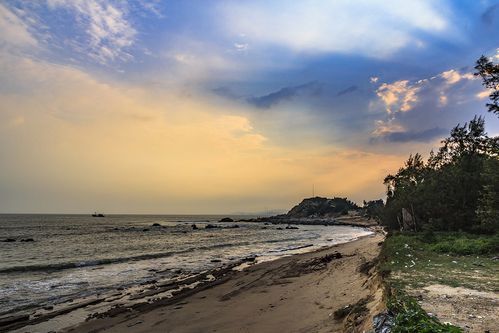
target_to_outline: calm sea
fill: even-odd
[[[363,229],[343,226],[301,226],[297,229],[277,230],[278,226],[244,222],[224,223],[216,222],[224,216],[206,215],[166,215],[160,216],[114,215],[98,218],[85,215],[0,215],[0,315],[24,309],[63,302],[73,298],[108,291],[119,286],[129,286],[159,278],[164,279],[175,275],[195,273],[250,256],[273,258],[302,251],[305,245],[308,250],[349,241],[370,232]],[[224,228],[203,229],[210,223]],[[7,238],[15,239],[15,242],[4,242]],[[235,220],[248,217],[230,216]],[[198,229],[194,230],[191,224],[196,224]],[[20,241],[29,239],[34,241]]]

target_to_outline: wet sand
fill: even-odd
[[[380,232],[352,242],[333,246],[327,249],[281,258],[277,260],[253,265],[241,271],[232,271],[222,274],[214,281],[179,295],[172,299],[159,299],[130,308],[119,308],[118,311],[102,314],[84,323],[66,330],[73,333],[88,332],[258,332],[361,332],[369,327],[372,321],[372,315],[382,309],[382,293],[378,285],[378,280],[370,264],[378,255],[384,237]],[[362,310],[343,318],[335,318],[334,312],[340,308],[360,302],[366,305]]]

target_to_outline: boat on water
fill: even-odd
[[[94,212],[92,215],[92,217],[105,217],[105,215],[101,213]]]

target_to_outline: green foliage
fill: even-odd
[[[487,104],[489,112],[496,113],[499,117],[499,89],[498,91],[499,83],[499,65],[494,63],[488,58],[482,55],[476,64],[475,68],[476,70],[475,75],[482,77],[482,82],[485,87],[491,90],[490,98],[491,102]]]
[[[430,245],[429,249],[436,252],[443,253],[448,253],[458,255],[486,255],[499,253],[499,236],[495,236],[491,237],[471,235],[463,234],[463,235],[451,237],[441,237],[432,244]]]
[[[477,209],[477,214],[479,222],[477,229],[486,232],[492,232],[499,229],[499,160],[491,158],[484,162],[484,169],[482,175],[484,179],[484,184],[480,192],[480,196]]]
[[[379,219],[381,218],[384,206],[384,203],[382,199],[377,200],[365,201],[364,200],[363,206],[364,214],[370,219]]]
[[[403,167],[394,175],[389,175],[385,178],[384,182],[387,187],[387,203],[382,214],[382,223],[392,229],[403,229],[417,231],[428,229],[428,223],[435,230],[478,230],[487,228],[487,231],[495,231],[498,213],[497,205],[499,189],[495,184],[499,182],[499,168],[496,168],[498,160],[496,142],[499,138],[489,138],[485,132],[484,120],[480,117],[476,117],[468,123],[456,126],[449,137],[442,141],[442,146],[436,154],[432,153],[425,164],[420,154],[411,155]],[[410,213],[413,219],[410,224],[404,223],[402,213],[403,208]],[[484,228],[478,228],[482,223]],[[481,219],[487,219],[483,223]]]
[[[428,284],[433,284],[437,283],[452,286],[463,286],[478,290],[494,291],[499,287],[499,278],[498,280],[499,262],[493,258],[499,253],[499,235],[484,235],[455,232],[441,232],[426,231],[418,232],[392,233],[385,241],[381,251],[379,267],[381,273],[396,272],[389,278],[397,280],[393,283],[400,285],[410,285],[414,288],[418,288]]]
[[[494,233],[499,230],[499,137],[489,137],[485,131],[484,118],[475,116],[471,121],[463,125],[459,124],[451,130],[450,136],[442,141],[442,145],[436,153],[432,151],[427,161],[423,161],[420,154],[410,155],[404,166],[394,175],[388,175],[384,180],[387,190],[387,201],[384,209],[380,215],[383,224],[392,230],[410,230],[414,231],[429,230],[459,230]],[[475,75],[482,77],[484,86],[491,90],[490,98],[491,103],[487,104],[488,110],[499,115],[499,65],[482,56],[477,62]]]
[[[461,286],[478,290],[495,291],[499,286],[497,276],[499,263],[491,257],[499,251],[499,235],[483,235],[455,232],[435,232],[431,230],[420,232],[391,232],[383,244],[380,255],[379,268],[381,274],[392,273],[384,280],[388,285],[392,293],[387,302],[387,307],[394,316],[392,332],[402,333],[431,332],[443,332],[447,333],[462,332],[460,328],[439,322],[437,318],[428,315],[415,299],[410,296],[411,291],[418,290],[427,285],[442,284],[454,287]],[[472,255],[466,255],[471,249]]]
[[[392,296],[389,300],[387,305],[389,310],[396,314],[391,333],[435,333],[439,332],[444,333],[456,333],[463,332],[461,328],[448,324],[442,324],[435,318],[428,315],[414,299],[400,292]]]
[[[349,210],[354,210],[359,208],[355,203],[351,201],[346,198],[335,197],[331,199],[319,197],[314,197],[305,199],[299,204],[293,207],[286,215],[297,218],[304,217],[317,217],[338,214],[343,215],[347,214]]]

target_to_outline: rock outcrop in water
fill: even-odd
[[[345,198],[334,197],[334,198],[313,197],[302,200],[302,202],[295,206],[288,212],[284,214],[274,216],[243,220],[253,222],[269,222],[273,224],[297,224],[320,225],[347,225],[365,227],[376,225],[376,221],[364,219],[362,209],[353,202]],[[283,228],[276,228],[279,230]]]

